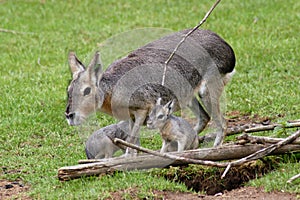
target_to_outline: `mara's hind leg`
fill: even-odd
[[[196,132],[197,133],[201,133],[199,132],[203,131],[210,119],[210,117],[199,102],[196,97],[193,97],[193,98],[189,106],[189,107],[194,114],[197,118],[197,121],[195,126],[194,129]]]
[[[214,77],[212,79],[204,81],[201,86],[200,90],[199,91],[199,96],[208,114],[212,119],[215,124],[216,128],[216,137],[214,143],[214,147],[221,145],[224,139],[225,135],[226,125],[226,121],[223,116],[220,109],[220,99],[224,86],[222,79],[218,79]]]
[[[178,145],[177,152],[181,152],[184,151],[187,145],[188,139],[187,137],[183,137],[181,138],[177,141]]]

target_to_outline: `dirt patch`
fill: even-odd
[[[111,197],[106,200],[113,200],[128,199],[137,200],[142,199],[167,200],[184,200],[182,199],[191,200],[197,199],[199,200],[199,195],[197,194],[190,193],[186,192],[166,191],[162,191],[154,190],[150,192],[149,191],[149,196],[141,198],[139,196],[139,189],[137,188],[129,188],[127,189],[118,191],[111,193]]]
[[[1,200],[8,199],[20,199],[25,200],[29,200],[33,199],[26,195],[26,191],[30,190],[29,189],[29,186],[25,185],[24,184],[23,182],[19,180],[13,181],[4,180],[0,180],[0,198]]]
[[[184,199],[189,200],[213,200],[217,199],[222,200],[247,200],[251,199],[278,200],[296,200],[298,195],[284,192],[265,192],[262,188],[248,187],[244,187],[230,191],[226,191],[213,196],[200,194],[188,193],[184,192],[162,191],[154,190],[148,197],[144,197],[143,199],[166,200],[180,200]],[[112,193],[110,199],[115,200],[124,199],[129,196],[132,200],[142,199],[138,197],[138,188],[129,188],[131,189],[122,190]]]
[[[273,120],[277,118],[283,117],[283,115],[279,114],[279,115],[275,117],[261,116],[260,116],[256,114],[252,116],[248,115],[244,115],[242,114],[238,111],[233,111],[226,114],[227,116],[228,128],[244,126],[248,126],[249,127],[260,124],[263,125],[269,125],[272,121]]]
[[[265,116],[260,116],[256,114],[252,116],[248,115],[244,115],[242,114],[238,111],[234,111],[227,113],[227,131],[233,131],[238,129],[242,129],[242,127],[247,129],[248,128],[254,127],[260,125],[268,125],[272,124],[272,120],[283,117],[285,116],[281,114],[277,114],[279,115],[273,117]]]
[[[284,192],[273,191],[275,192],[266,192],[262,189],[264,188],[247,187],[243,187],[243,188],[236,189],[231,191],[226,191],[222,194],[217,195],[213,196],[204,196],[200,199],[207,200],[216,200],[214,199],[221,200],[231,200],[250,199],[255,199],[274,200],[292,200],[297,199],[297,196],[298,195]]]

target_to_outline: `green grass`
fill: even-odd
[[[299,179],[297,179],[291,183],[287,183],[287,179],[288,180],[292,177],[297,174],[299,174],[300,164],[299,162],[295,164],[295,161],[291,161],[288,159],[284,161],[285,163],[280,163],[280,164],[276,171],[274,171],[265,175],[264,177],[250,181],[247,185],[258,187],[264,187],[265,190],[269,192],[275,190],[285,191],[297,193],[299,194],[300,193],[300,189],[299,184],[300,183]],[[299,157],[298,155],[298,159],[299,161]]]
[[[299,162],[298,165],[283,165],[283,168],[281,168],[274,172],[272,172],[259,179],[257,179],[250,181],[248,185],[258,187],[263,187],[265,191],[270,192],[275,190],[279,190],[282,192],[287,192],[298,193],[298,195],[300,191],[299,184],[299,180],[296,180],[291,183],[287,183],[286,181],[290,178],[299,173],[299,170],[295,170],[296,167],[299,168]]]
[[[69,127],[63,117],[66,103],[66,88],[71,77],[67,62],[67,54],[72,49],[82,58],[89,57],[101,42],[115,35],[138,28],[148,27],[167,28],[175,31],[195,26],[214,2],[206,0],[200,2],[195,0],[187,1],[119,1],[115,0],[89,1],[10,1],[1,0],[0,5],[0,28],[14,31],[18,33],[0,32],[0,62],[1,70],[0,121],[1,162],[2,170],[0,179],[21,179],[30,186],[29,194],[36,199],[52,199],[101,198],[107,196],[109,192],[130,187],[139,187],[141,197],[151,196],[151,189],[187,191],[184,186],[151,176],[147,172],[119,173],[117,175],[98,178],[84,178],[60,184],[57,178],[57,169],[63,166],[76,164],[77,160],[85,158],[83,141],[88,133],[82,133],[84,128]],[[210,29],[218,33],[230,43],[236,52],[237,62],[237,72],[231,83],[226,89],[227,111],[238,110],[243,113],[273,116],[284,114],[280,121],[300,118],[299,98],[300,94],[299,18],[300,2],[296,0],[286,1],[271,1],[257,0],[249,1],[232,0],[221,2],[202,28]],[[299,186],[283,184],[287,178],[299,172],[298,163],[282,164],[283,168],[254,183],[271,189],[299,192]],[[143,145],[150,148],[159,147],[159,138],[154,135],[145,139]],[[99,124],[104,126],[114,122],[112,118],[99,113]],[[115,56],[120,56],[119,53],[111,52]],[[118,44],[121,46],[129,44]]]

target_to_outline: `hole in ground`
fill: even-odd
[[[250,162],[238,167],[231,167],[224,179],[220,178],[224,172],[224,168],[208,167],[197,165],[182,166],[176,167],[171,167],[167,169],[163,170],[162,174],[166,179],[178,182],[184,183],[188,188],[193,190],[197,192],[204,192],[208,195],[213,195],[222,192],[222,194],[225,190],[229,191],[241,187],[245,183],[252,179],[258,178],[271,171],[278,167],[278,160],[274,158],[267,158],[269,157],[256,161]]]

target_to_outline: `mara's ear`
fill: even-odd
[[[161,105],[161,101],[162,99],[163,98],[159,97],[156,102],[156,105]]]
[[[93,81],[96,81],[100,79],[102,77],[100,77],[102,73],[102,65],[100,57],[100,53],[97,51],[91,61],[89,65],[88,64],[88,68],[91,80],[92,79],[96,79]]]
[[[73,76],[73,78],[77,76],[76,75],[80,72],[85,70],[85,68],[81,61],[77,58],[75,52],[70,52],[68,58],[69,62],[69,66]]]
[[[169,115],[173,113],[175,104],[175,100],[173,100],[169,101],[165,106],[164,104],[164,109],[166,109],[168,114]]]

